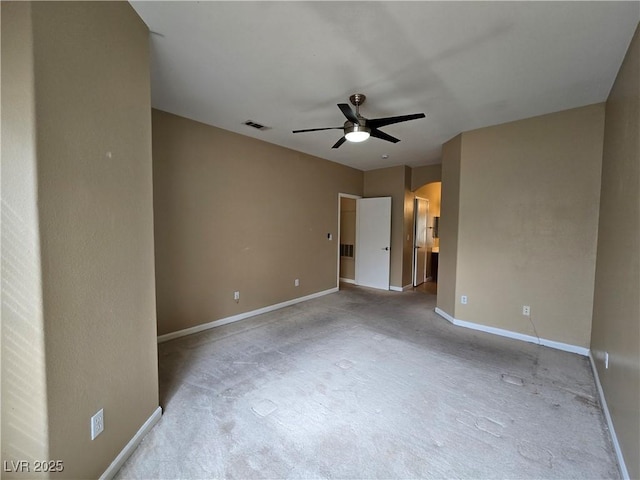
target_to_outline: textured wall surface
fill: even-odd
[[[604,124],[604,103],[588,106],[462,133],[456,275],[455,318],[587,348],[590,342],[603,132]],[[449,225],[445,218],[447,179],[443,176],[443,223]],[[531,317],[522,316],[523,305],[531,306]],[[445,243],[446,227],[440,244],[444,254],[449,247]],[[460,304],[461,295],[468,296],[468,305]]]
[[[42,306],[41,263],[37,200],[37,163],[35,141],[36,129],[31,4],[27,2],[2,2],[2,53],[2,115],[1,119],[2,155],[1,195],[2,231],[1,249],[2,257],[2,327],[1,331],[2,353],[1,377],[2,434],[1,438],[2,460],[8,462],[21,460],[32,461],[48,458],[48,438],[44,330]],[[2,478],[11,478],[25,474],[3,472]]]
[[[165,334],[337,287],[338,243],[338,193],[362,195],[363,172],[163,112],[153,110],[154,190],[158,320],[158,334]],[[232,297],[235,291],[241,292],[238,304]],[[296,278],[300,280],[299,288],[293,285]]]
[[[640,28],[636,32],[606,104],[600,214],[591,347],[610,412],[631,478],[640,478],[640,302],[637,295],[640,290],[640,38]],[[604,353],[609,353],[609,369],[604,368]]]
[[[21,178],[32,184],[34,154],[37,186],[37,220],[31,219],[32,197],[25,206],[30,230],[38,227],[41,264],[34,267],[33,276],[41,270],[42,313],[35,310],[29,319],[41,322],[33,327],[44,331],[44,357],[39,367],[46,370],[46,429],[34,433],[45,436],[45,458],[41,448],[32,447],[39,460],[62,460],[65,478],[95,478],[101,475],[158,406],[158,392],[153,233],[151,140],[148,30],[127,2],[35,2],[30,5],[31,28],[22,31],[31,50],[20,53],[33,62],[26,75],[31,75],[34,94],[33,111],[25,113],[35,119],[31,137],[21,138]],[[90,417],[103,408],[105,429],[94,441],[90,437]],[[34,422],[39,413],[24,412],[21,422]],[[20,373],[20,365],[9,367],[11,373]],[[17,459],[24,459],[32,452],[22,451]],[[38,262],[36,253],[29,260]],[[29,281],[35,286],[38,278]]]
[[[411,170],[411,189],[415,191],[422,186],[428,183],[437,182],[441,181],[442,177],[442,164],[438,164],[436,165],[431,165],[420,167],[413,167]]]
[[[437,307],[451,316],[455,315],[456,293],[456,279],[458,248],[458,228],[460,201],[460,180],[461,142],[462,136],[458,135],[443,145],[442,183],[441,196],[441,217],[439,226],[440,244],[438,279]]]

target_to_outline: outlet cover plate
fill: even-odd
[[[99,434],[103,432],[104,428],[104,413],[102,408],[96,414],[91,417],[91,439],[94,440]]]

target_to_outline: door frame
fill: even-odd
[[[341,223],[341,199],[344,198],[354,199],[355,200],[363,198],[362,196],[352,194],[342,193],[338,193],[338,200],[337,241],[336,249],[337,259],[337,280],[336,286],[339,290],[340,282],[340,249],[341,233],[340,229]],[[354,261],[357,254],[357,249],[354,249]],[[356,214],[356,223],[357,221],[357,212]]]
[[[429,220],[430,200],[427,198],[416,196],[414,198],[413,233],[412,277],[412,283],[414,287],[416,286],[417,268],[417,262],[418,258],[417,253],[417,237],[418,211],[417,204],[419,200],[425,201],[427,202],[426,227],[427,231],[429,228]],[[427,280],[427,274],[429,270],[429,255],[427,250],[425,260],[425,283]],[[426,242],[425,248],[428,248],[428,237],[424,237]]]

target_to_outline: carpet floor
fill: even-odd
[[[435,296],[417,291],[398,293],[346,286],[337,293],[159,345],[160,392],[164,415],[117,474],[118,479],[182,478],[295,479],[325,478],[356,479],[370,478],[559,479],[621,478],[587,357],[456,327],[434,314]]]

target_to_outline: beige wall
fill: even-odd
[[[41,265],[37,203],[37,163],[35,143],[36,129],[31,4],[24,2],[1,2],[1,82],[2,86],[1,121],[1,151],[2,159],[1,190],[2,236],[1,249],[2,265],[1,400],[2,413],[1,460],[33,460],[50,459],[48,439],[45,358],[41,284]],[[12,478],[9,474],[3,473],[3,478]]]
[[[604,113],[604,104],[589,106],[462,133],[455,305],[454,318],[583,347],[589,347],[593,298]],[[531,318],[522,315],[522,305],[531,306]],[[440,247],[445,251],[448,247],[443,231]],[[462,295],[468,296],[468,305],[462,305],[458,299]],[[443,222],[445,202],[443,197]],[[443,190],[446,180],[443,174]]]
[[[165,334],[337,287],[338,223],[338,193],[362,194],[362,172],[344,166],[166,113],[153,110],[153,143],[158,333]],[[233,291],[240,291],[240,300],[237,304],[233,298]],[[300,287],[293,286],[295,278],[300,279]]]
[[[354,257],[340,257],[340,278],[351,280],[355,280],[355,266],[356,232],[356,199],[344,197],[340,199],[341,210],[340,223],[340,244],[346,244],[353,245]]]
[[[442,170],[441,211],[439,229],[440,246],[438,274],[437,307],[451,316],[455,315],[458,248],[458,229],[460,202],[461,150],[462,135],[458,135],[443,145],[442,156]]]
[[[42,312],[33,313],[32,321],[44,320],[47,417],[47,459],[62,459],[65,468],[60,478],[94,478],[100,476],[158,406],[158,392],[154,270],[148,31],[127,2],[44,2],[32,4],[31,52],[23,50],[21,55],[33,55],[33,80],[35,87],[35,133],[22,148],[26,159],[21,173],[28,181],[33,167],[33,151],[37,162],[38,220],[41,261]],[[90,417],[103,407],[106,430],[92,442],[90,438]],[[5,23],[12,24],[12,18],[6,18],[3,4],[3,54],[5,46]],[[31,209],[32,205],[17,205],[20,214]],[[5,367],[21,374],[21,365]],[[2,459],[25,459],[23,452],[18,457]]]
[[[415,196],[428,199],[429,201],[429,216],[440,216],[441,204],[441,194],[442,182],[437,181],[427,184],[414,191]]]
[[[428,183],[437,182],[441,181],[442,177],[442,164],[438,164],[436,165],[431,165],[419,167],[415,167],[411,169],[411,190],[415,191],[422,186]]]
[[[640,302],[637,295],[640,290],[640,191],[639,187],[640,169],[640,29],[637,29],[606,104],[600,216],[595,282],[591,347],[612,419],[630,477],[640,479]],[[604,352],[609,353],[609,369],[604,368]]]
[[[391,287],[401,288],[411,283],[411,253],[407,254],[407,245],[412,250],[413,235],[412,231],[413,219],[413,195],[410,190],[411,174],[410,168],[405,166],[398,166],[367,171],[364,173],[364,197],[379,197],[388,196],[392,197],[391,226],[390,282]]]

